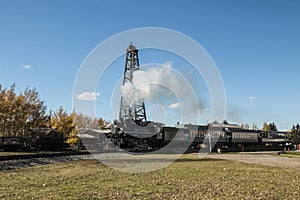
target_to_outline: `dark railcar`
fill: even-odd
[[[235,130],[230,130],[227,133],[228,136],[228,133],[231,133],[232,137],[232,143],[236,143],[253,144],[258,143],[259,136],[259,132],[254,130],[241,129],[237,130],[239,129]]]
[[[56,135],[53,136],[49,135],[38,135],[36,139],[36,150],[58,150],[65,147],[64,138],[62,136]]]
[[[169,127],[163,127],[162,132],[163,141],[167,143],[172,141],[181,142],[185,142],[189,141],[190,137],[190,135],[188,131],[189,130],[185,128]]]
[[[266,145],[271,144],[278,144],[283,145],[289,143],[291,143],[291,141],[288,136],[288,133],[286,132],[276,131],[272,131],[262,130],[261,132],[260,130],[260,135],[261,141],[260,141],[261,143]]]
[[[189,124],[184,126],[187,128],[190,138],[193,138],[193,143],[202,143],[205,138],[207,135],[208,126],[204,126],[194,125]]]
[[[10,136],[12,137],[0,137],[0,150],[7,151],[19,151],[23,150],[25,146],[25,142],[24,138],[20,137],[16,137]]]

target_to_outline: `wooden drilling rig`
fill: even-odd
[[[134,103],[134,105],[130,105],[130,103],[125,101],[124,97],[122,95],[121,99],[121,102],[119,116],[119,121],[122,122],[128,119],[132,119],[135,123],[140,125],[144,125],[147,123],[145,106],[143,98]],[[139,60],[138,53],[138,49],[131,43],[127,49],[126,50],[126,57],[124,70],[123,85],[124,85],[129,82],[132,83],[133,79],[133,73],[138,70],[140,70]]]

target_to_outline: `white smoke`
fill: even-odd
[[[181,106],[181,104],[177,102],[178,103],[173,103],[169,105],[168,104],[168,108],[173,109],[180,108]]]
[[[180,121],[184,118],[186,119],[183,121],[189,121],[189,123],[193,123],[189,120],[194,120],[192,121],[198,120],[198,116],[200,113],[200,109],[197,98],[188,80],[178,72],[172,68],[172,63],[168,62],[157,66],[152,66],[143,71],[144,70],[135,71],[133,74],[133,78],[132,83],[128,82],[121,87],[121,94],[123,98],[123,103],[128,104],[126,105],[134,106],[138,101],[143,100],[148,103],[158,99],[162,101],[167,101],[169,104],[164,106],[170,109],[181,109],[181,119],[177,119]]]

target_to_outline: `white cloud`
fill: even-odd
[[[32,67],[32,66],[28,64],[26,65],[25,65],[21,67],[22,69],[27,70],[31,69]]]
[[[78,101],[79,100],[91,101],[95,101],[100,94],[99,92],[95,93],[97,92],[84,92],[80,94],[77,96]]]
[[[176,103],[171,104],[167,107],[170,109],[174,109],[182,107],[180,106],[182,105],[178,102]]]
[[[255,100],[257,98],[254,96],[249,96],[248,99],[251,100]]]

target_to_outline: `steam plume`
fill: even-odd
[[[133,77],[133,81],[125,84],[121,87],[121,94],[125,103],[133,107],[138,101],[143,99],[147,103],[151,103],[156,100],[157,102],[158,98],[161,102],[169,103],[163,107],[171,109],[180,109],[181,118],[175,117],[179,121],[183,121],[187,123],[195,123],[199,118],[200,110],[197,98],[194,92],[192,87],[187,79],[178,72],[172,68],[172,63],[168,62],[157,66],[152,66],[148,68],[144,71],[140,70],[134,72]]]

